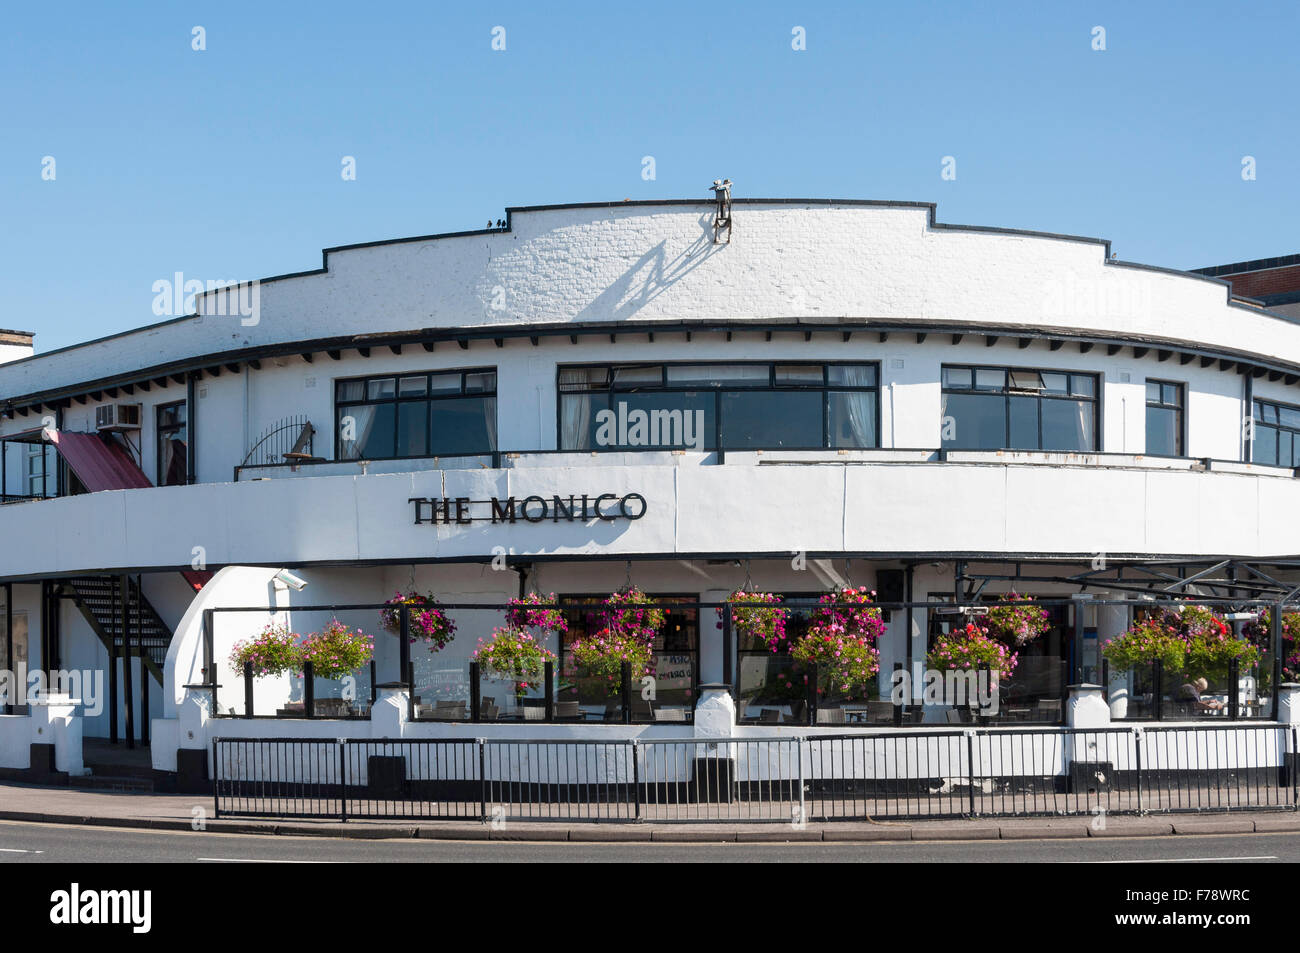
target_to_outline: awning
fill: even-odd
[[[107,442],[95,434],[50,430],[49,437],[61,456],[89,492],[108,490],[152,487],[152,483],[123,449],[116,443]]]

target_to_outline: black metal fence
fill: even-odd
[[[1237,723],[1221,726],[983,729],[754,738],[466,740],[217,739],[212,752],[216,815],[243,816],[476,820],[489,823],[523,820],[631,822],[786,822],[1064,815],[1107,815],[1211,811],[1300,809],[1296,729],[1291,726]]]

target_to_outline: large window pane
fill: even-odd
[[[435,456],[482,453],[496,450],[496,397],[469,397],[457,399],[434,400],[431,404],[432,437],[429,452]]]
[[[365,405],[346,408],[342,415],[340,431],[343,436],[352,431],[355,435],[354,441],[347,441],[345,436],[342,444],[347,459],[381,459],[394,457],[395,404],[389,404]]]
[[[1007,446],[1006,421],[1006,399],[1000,395],[944,394],[943,447],[970,449],[1001,449]]]
[[[724,448],[823,447],[822,422],[822,396],[817,393],[783,392],[722,392],[721,397],[721,422],[722,444]]]
[[[607,433],[612,431],[612,444],[630,447],[647,447],[715,449],[715,393],[710,391],[662,391],[614,395],[612,408],[616,415]],[[619,444],[618,426],[620,420],[625,421],[625,443]]]
[[[1181,456],[1180,414],[1176,409],[1148,406],[1146,417],[1146,453],[1156,455]]]
[[[423,456],[428,453],[428,403],[423,401],[405,402],[398,405],[398,424],[396,456],[401,457]]]
[[[1040,401],[1035,397],[1013,396],[1009,398],[1010,439],[1008,446],[1012,448],[1034,450],[1039,449],[1039,428],[1038,409]]]
[[[829,439],[831,447],[872,448],[878,445],[876,430],[876,393],[871,391],[853,392],[831,392],[828,397],[829,415]]]
[[[560,403],[560,438],[559,449],[564,450],[585,450],[594,448],[597,428],[596,415],[599,410],[609,408],[609,394],[563,394]]]
[[[1255,428],[1255,438],[1252,457],[1252,462],[1268,465],[1275,465],[1278,461],[1278,432],[1275,427],[1257,424]]]
[[[1094,427],[1095,405],[1089,400],[1063,400],[1050,399],[1042,401],[1042,450],[1081,452],[1095,450]]]
[[[975,372],[975,389],[980,390],[1000,390],[1005,387],[1006,379],[1006,372],[1000,369],[977,368]]]
[[[667,367],[667,382],[672,383],[696,383],[706,385],[716,384],[722,382],[734,383],[747,382],[762,384],[769,381],[770,369],[768,365],[756,365],[737,364],[731,365],[671,366]]]

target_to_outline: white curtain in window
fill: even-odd
[[[341,451],[340,458],[346,460],[359,459],[374,425],[377,408],[375,405],[363,405],[347,408],[340,421],[339,438]],[[352,417],[355,440],[343,440],[345,429],[343,424],[347,417]]]
[[[496,412],[497,402],[495,398],[484,398],[482,402],[485,426],[489,449],[497,450],[497,416]]]
[[[1091,423],[1091,404],[1086,401],[1077,401],[1078,417],[1078,440],[1077,444],[1082,450],[1096,450],[1092,440],[1093,430]]]
[[[592,410],[592,394],[565,394],[562,399],[561,431],[560,449],[567,450],[589,449],[590,425]]]
[[[840,394],[841,404],[847,412],[846,416],[850,431],[849,438],[851,447],[874,447],[874,393],[866,391]],[[842,381],[845,385],[853,387],[865,387],[872,383],[874,376],[874,368],[866,366],[847,366],[842,369]]]

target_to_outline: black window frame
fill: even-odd
[[[191,439],[189,415],[189,402],[185,399],[156,404],[154,408],[156,469],[156,486],[190,485],[189,466],[189,447]],[[184,431],[186,452],[181,461],[182,481],[178,483],[164,483],[162,443],[164,436]],[[177,409],[184,415],[184,420],[179,423],[163,424],[163,413]]]
[[[1162,400],[1153,402],[1148,395],[1144,404],[1148,411],[1153,408],[1177,411],[1177,450],[1172,456],[1176,458],[1187,458],[1187,384],[1183,382],[1153,378],[1146,378],[1146,385],[1157,384],[1161,386]],[[1170,404],[1163,401],[1163,391],[1166,386],[1176,387],[1177,397],[1177,404]],[[1162,456],[1170,456],[1163,454],[1153,454],[1148,450],[1145,455]],[[1148,446],[1150,429],[1148,420],[1147,439]]]
[[[1072,450],[1042,449],[1043,431],[1041,406],[1038,415],[1037,447],[973,447],[946,443],[942,436],[944,413],[940,411],[940,448],[946,451],[1016,451],[1054,453],[1103,453],[1103,393],[1104,377],[1100,372],[1054,367],[1035,367],[973,363],[941,363],[939,378],[941,397],[947,394],[970,395],[999,395],[1003,397],[1004,409],[1004,443],[1010,443],[1012,430],[1011,415],[1011,397],[1031,397],[1039,401],[1052,400],[1070,401],[1085,400],[1093,404],[1092,438],[1093,448],[1088,450]],[[1013,374],[1064,375],[1068,378],[1081,377],[1091,379],[1093,387],[1091,396],[1073,394],[1073,381],[1067,380],[1067,394],[1049,394],[1044,391],[1035,393],[1011,387],[1011,375]],[[979,370],[996,371],[1004,374],[1004,382],[1000,389],[980,388],[973,383]],[[945,371],[950,370],[970,370],[972,385],[967,388],[955,388],[947,386]]]
[[[882,445],[881,360],[835,360],[731,361],[720,359],[693,361],[653,360],[626,362],[603,361],[556,364],[556,449],[562,452],[579,452],[607,450],[624,452],[641,449],[682,449],[665,447],[589,447],[571,448],[563,446],[563,397],[572,394],[608,394],[612,408],[615,394],[656,393],[713,393],[714,399],[711,445],[705,445],[705,452],[741,452],[759,450],[809,451],[822,450],[880,449]],[[747,390],[764,393],[821,393],[821,446],[724,446],[722,442],[722,396],[724,392]],[[832,393],[874,393],[874,445],[867,447],[837,447],[830,443],[830,401]],[[710,384],[683,384],[668,381],[668,368],[709,367],[768,367],[766,383],[753,379],[723,380]],[[872,367],[875,381],[871,386],[851,386],[830,383],[830,367]],[[607,369],[605,387],[562,385],[561,376],[564,371],[601,369]],[[644,382],[623,386],[616,386],[616,371],[660,368],[660,379],[657,384]],[[822,368],[821,382],[777,381],[777,368],[814,367]]]
[[[1249,462],[1267,466],[1274,466],[1289,469],[1297,469],[1295,450],[1296,441],[1300,439],[1300,424],[1294,426],[1281,424],[1281,410],[1293,411],[1300,417],[1300,406],[1279,401],[1252,397],[1252,421],[1253,437],[1250,441],[1250,458]],[[1292,461],[1284,464],[1276,460],[1276,454],[1274,461],[1263,461],[1258,459],[1259,431],[1263,428],[1268,428],[1280,434],[1284,432],[1290,435],[1293,444]],[[1263,405],[1274,408],[1277,423],[1265,422],[1261,414]],[[1275,448],[1280,440],[1274,440]]]
[[[333,459],[337,462],[426,459],[444,456],[486,456],[497,452],[496,445],[486,450],[452,454],[437,454],[430,452],[382,457],[365,456],[342,457],[343,442],[340,437],[341,423],[345,409],[362,406],[394,405],[392,446],[397,450],[400,415],[395,411],[400,404],[422,403],[428,406],[428,436],[432,438],[433,416],[433,405],[440,400],[459,400],[471,397],[490,397],[495,401],[494,414],[498,417],[493,428],[499,435],[499,372],[495,366],[482,367],[414,370],[409,371],[393,370],[385,373],[336,378],[333,382],[334,421],[333,442]],[[460,387],[456,393],[432,393],[431,378],[460,375]],[[421,376],[426,378],[424,393],[405,397],[401,395],[401,380]],[[393,397],[368,398],[370,382],[394,379]],[[468,376],[490,374],[494,377],[491,390],[467,390]],[[360,383],[365,397],[355,400],[345,400],[340,396],[344,385]]]

